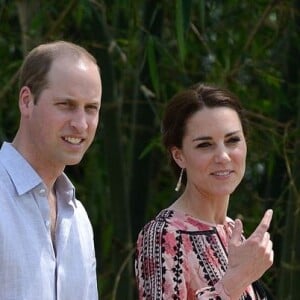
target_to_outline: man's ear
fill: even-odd
[[[170,151],[174,160],[180,168],[185,168],[185,160],[183,155],[182,150],[177,147],[175,147],[175,146],[171,148]]]
[[[29,116],[31,111],[34,104],[34,97],[29,87],[25,86],[23,86],[20,91],[19,96],[19,107],[20,111],[23,116]]]

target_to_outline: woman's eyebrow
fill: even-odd
[[[208,136],[201,136],[196,138],[195,137],[192,141],[194,142],[195,141],[212,140],[212,137]],[[237,133],[241,132],[241,130],[237,130],[226,134],[225,137],[227,137],[237,134]]]
[[[228,137],[236,134],[241,132],[241,130],[238,130],[231,132],[225,135],[225,137]]]
[[[193,139],[192,141],[197,141],[206,140],[210,140],[213,138],[208,136],[204,136],[202,137],[198,137]]]

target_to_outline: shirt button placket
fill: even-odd
[[[43,188],[40,188],[38,192],[40,197],[40,205],[41,213],[46,227],[50,232],[50,218],[48,205],[48,201],[46,197],[46,189],[42,187]]]

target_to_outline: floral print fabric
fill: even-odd
[[[166,299],[173,299],[224,300],[229,299],[219,282],[226,270],[227,266],[227,258],[228,242],[231,236],[233,223],[231,219],[227,218],[224,225],[213,225],[202,222],[195,218],[180,212],[166,209],[160,212],[156,218],[145,225],[138,237],[135,264],[135,269],[139,295],[139,299],[151,300]],[[250,285],[241,297],[241,300],[248,300],[261,299]]]

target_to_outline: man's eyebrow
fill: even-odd
[[[95,105],[99,106],[102,104],[99,102],[96,101],[87,103],[85,104],[89,105]]]
[[[64,101],[72,103],[76,103],[77,102],[76,98],[73,98],[69,96],[63,97],[65,96],[58,96],[54,98],[56,99],[54,100],[59,101]],[[84,104],[86,105],[95,105],[99,106],[101,105],[100,101],[94,101],[92,102],[88,102]]]
[[[53,100],[60,101],[71,101],[69,102],[74,101],[76,100],[69,96],[57,96],[53,98],[55,99]]]

